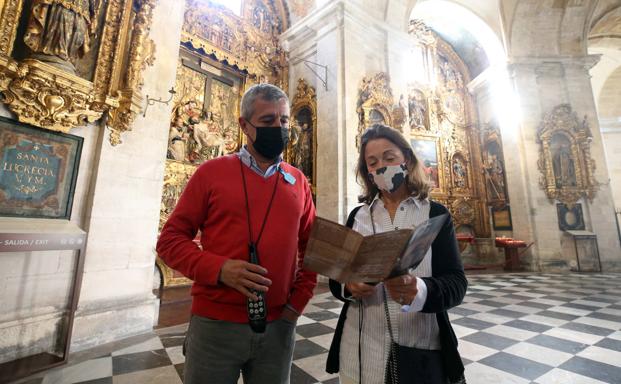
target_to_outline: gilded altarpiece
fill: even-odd
[[[149,35],[156,0],[85,0],[81,1],[65,0],[2,0],[0,4],[2,14],[0,20],[0,90],[3,100],[19,121],[54,131],[67,132],[73,127],[85,125],[106,116],[106,124],[110,131],[110,142],[114,145],[121,143],[121,134],[130,129],[135,117],[144,104],[141,92],[143,82],[142,73],[146,66],[153,64],[155,46]]]
[[[302,171],[308,179],[314,196],[316,195],[316,186],[317,128],[317,116],[316,95],[314,87],[310,86],[304,79],[299,79],[297,85],[296,93],[291,102],[291,119],[289,145],[286,151],[285,158],[288,162]]]
[[[244,141],[237,120],[239,113],[241,96],[250,85],[267,82],[287,89],[288,75],[284,53],[278,43],[278,36],[289,23],[285,5],[278,1],[244,1],[239,15],[218,4],[202,0],[188,0],[182,30],[176,80],[173,111],[171,117],[167,156],[160,216],[160,230],[172,212],[185,186],[197,167],[205,161],[238,151]],[[156,262],[162,274],[165,287],[190,284],[192,282],[169,268],[158,258]],[[308,122],[315,126],[315,119]],[[312,109],[312,116],[316,116],[316,111]],[[313,160],[308,164],[312,168]]]
[[[504,158],[501,133],[497,121],[493,121],[482,125],[481,130],[482,156],[482,162],[487,196],[488,204],[494,209],[502,209],[509,203],[506,182]]]
[[[592,135],[586,117],[580,120],[569,104],[561,104],[545,115],[538,131],[537,140],[540,145],[538,168],[541,173],[540,184],[550,201],[558,200],[571,209],[579,199],[584,198],[593,199],[598,188],[598,184],[594,177],[595,164],[590,154],[590,144],[592,140]]]
[[[489,217],[484,174],[480,171],[482,167],[481,149],[476,110],[473,99],[466,88],[471,79],[467,67],[451,46],[420,21],[411,21],[409,32],[415,43],[414,55],[419,55],[424,71],[423,75],[412,76],[413,80],[407,82],[407,95],[399,97],[406,101],[406,113],[412,146],[419,157],[432,186],[431,197],[447,206],[452,214],[458,231],[480,237],[490,237]]]
[[[374,124],[384,124],[401,130],[402,124],[402,120],[395,124],[393,116],[394,100],[392,91],[390,87],[390,79],[388,75],[382,71],[372,76],[367,76],[363,78],[358,91],[358,96],[356,108],[356,112],[358,115],[358,132],[356,138],[356,146],[360,147],[360,139],[362,134],[366,128]]]

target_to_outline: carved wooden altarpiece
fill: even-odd
[[[143,83],[142,74],[146,66],[153,64],[155,46],[149,35],[156,0],[91,0],[78,2],[67,0],[0,0],[0,91],[4,97],[3,101],[16,116],[19,121],[55,131],[68,132],[71,128],[93,122],[105,115],[107,127],[111,130],[110,143],[117,146],[121,141],[121,134],[131,129],[134,118],[143,105],[141,91]]]
[[[547,114],[545,116],[538,130],[537,138],[540,148],[538,167],[541,173],[540,184],[550,201],[558,200],[570,209],[581,198],[593,199],[598,188],[598,184],[594,177],[595,164],[590,154],[590,145],[592,137],[586,116],[581,122],[569,104],[560,104]]]
[[[296,92],[291,102],[291,117],[290,138],[288,147],[285,156],[286,161],[298,168],[304,173],[310,182],[313,195],[316,195],[317,129],[317,110],[316,93],[314,87],[310,86],[304,79],[300,78],[298,81]]]

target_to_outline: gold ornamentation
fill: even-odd
[[[0,90],[4,95],[6,104],[17,116],[18,120],[48,129],[66,132],[73,128],[99,119],[104,113],[108,115],[108,125],[112,132],[111,141],[114,146],[120,142],[120,134],[130,129],[133,120],[142,105],[141,86],[145,63],[152,64],[154,44],[147,38],[152,19],[152,13],[156,0],[111,0],[105,1],[89,0],[88,16],[86,6],[70,0],[38,0],[25,11],[31,16],[30,23],[39,23],[37,28],[29,28],[25,37],[27,44],[42,53],[50,54],[69,61],[80,56],[88,47],[88,42],[77,41],[75,46],[66,48],[60,47],[63,52],[45,49],[40,33],[62,34],[60,29],[45,30],[42,23],[56,11],[68,16],[75,16],[74,22],[82,37],[86,38],[93,33],[99,17],[102,21],[100,42],[92,80],[84,79],[76,75],[69,69],[30,58],[18,62],[10,56],[17,44],[25,44],[22,39],[16,40],[18,21],[22,13],[24,0],[5,0],[0,3],[2,7],[2,18],[0,22]],[[32,16],[32,9],[43,12]],[[66,36],[70,40],[78,35]]]
[[[538,130],[537,141],[540,145],[540,151],[538,163],[538,167],[541,173],[540,185],[551,202],[555,199],[563,203],[571,209],[580,198],[585,197],[592,200],[599,187],[594,177],[595,164],[590,155],[591,134],[586,118],[581,122],[569,104],[560,104],[545,116]]]
[[[421,43],[425,45],[434,45],[436,42],[436,38],[434,33],[422,20],[418,19],[413,19],[409,21],[408,33],[414,37],[416,41]]]
[[[317,138],[317,115],[316,92],[314,88],[307,83],[304,79],[300,78],[298,81],[296,93],[292,101],[291,110],[291,118],[290,143],[285,153],[285,157],[288,162],[303,171],[311,184],[314,194],[316,190]]]
[[[173,160],[166,160],[162,198],[160,210],[160,218],[159,229],[160,231],[175,207],[179,198],[191,176],[196,170],[197,166]],[[164,286],[187,285],[192,282],[184,277],[175,276],[174,270],[168,268],[158,257],[157,263],[164,276]]]
[[[451,205],[451,212],[454,218],[455,225],[471,225],[475,223],[476,213],[475,209],[470,202],[466,199],[458,199],[453,201]]]
[[[203,51],[205,55],[213,55],[218,61],[225,62],[231,66],[247,72],[258,82],[266,81],[278,85],[281,81],[283,68],[285,64],[285,56],[278,42],[278,29],[267,28],[267,20],[276,17],[268,12],[263,4],[264,12],[254,13],[252,6],[246,6],[243,20],[225,8],[217,7],[210,3],[198,0],[188,0],[181,37],[181,43],[198,52]]]
[[[91,83],[68,74],[57,68],[44,63],[29,59],[23,61],[13,78],[4,91],[5,102],[16,115],[21,122],[32,124],[55,131],[68,132],[72,127],[95,121],[101,117],[101,113],[89,109],[90,104],[93,100]]]
[[[138,10],[136,13],[134,21],[134,29],[130,40],[129,63],[123,83],[123,89],[118,91],[118,108],[110,109],[107,125],[110,130],[110,141],[113,146],[121,143],[120,137],[122,133],[130,130],[137,114],[141,111],[143,100],[141,92],[144,83],[142,75],[147,65],[153,65],[154,61],[155,45],[153,41],[148,37],[155,4],[155,0],[135,0],[135,5]]]
[[[494,121],[483,125],[481,134],[482,150],[482,163],[486,186],[488,204],[495,208],[501,208],[507,205],[508,199],[506,186],[504,157],[500,130],[497,122]]]
[[[435,183],[431,193],[432,198],[445,204],[456,217],[456,225],[468,225],[477,237],[486,237],[490,235],[489,217],[481,153],[481,139],[477,130],[476,109],[466,86],[469,81],[468,69],[452,47],[420,20],[412,20],[410,24],[409,32],[414,42],[414,53],[419,54],[424,67],[420,69],[426,76],[413,76],[412,81],[407,84],[407,108],[412,144],[427,173]]]
[[[394,102],[389,77],[385,72],[380,72],[372,76],[362,78],[362,84],[359,90],[356,111],[359,118],[358,133],[356,137],[356,146],[360,147],[360,138],[365,129],[371,125],[377,123],[385,124],[389,126],[393,127],[393,121],[391,112]]]

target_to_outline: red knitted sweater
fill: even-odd
[[[168,265],[194,281],[192,289],[192,313],[214,319],[242,323],[247,322],[246,298],[239,292],[218,282],[219,271],[227,259],[248,260],[248,247],[249,239],[246,206],[241,173],[243,169],[247,185],[253,236],[255,242],[263,222],[277,177],[276,194],[258,248],[259,263],[268,271],[267,277],[273,282],[266,295],[269,322],[279,317],[287,303],[301,314],[311,297],[316,283],[316,274],[302,268],[304,254],[315,212],[310,189],[305,176],[297,169],[283,162],[279,166],[297,179],[294,185],[285,181],[283,175],[278,172],[266,179],[242,164],[237,155],[230,155],[208,161],[199,167],[188,183],[175,208],[161,232],[157,245],[157,253]],[[192,241],[200,229],[202,250]]]

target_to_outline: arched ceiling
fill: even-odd
[[[588,37],[588,53],[601,55],[599,63],[591,70],[592,84],[595,97],[598,104],[598,109],[600,113],[607,113],[611,110],[612,106],[608,105],[612,99],[618,104],[618,93],[615,89],[621,89],[621,0],[600,0],[595,10],[590,24],[591,26]],[[617,116],[621,115],[621,111],[617,111]]]
[[[498,7],[498,2],[486,0],[452,0],[448,1],[426,0],[418,0],[411,13],[411,18],[422,20],[444,40],[449,43],[467,66],[473,80],[493,63],[506,57],[502,46],[502,38],[500,14]]]
[[[519,57],[537,56],[541,57],[552,56],[581,56],[586,54],[586,36],[592,15],[598,0],[513,0],[506,3],[502,9],[510,56]]]

